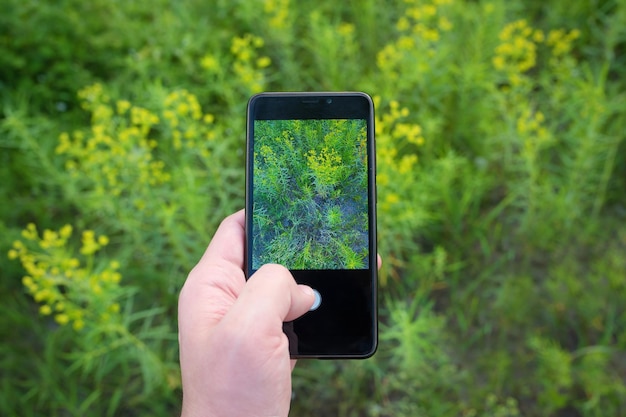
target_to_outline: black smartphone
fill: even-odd
[[[297,282],[312,287],[316,295],[315,305],[305,315],[282,326],[289,340],[290,355],[295,358],[365,358],[374,354],[377,346],[377,269],[374,107],[368,94],[357,92],[307,92],[303,93],[260,93],[249,100],[247,114],[246,193],[246,246],[245,269],[248,278],[265,263],[278,263],[288,268]]]

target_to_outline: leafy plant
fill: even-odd
[[[280,262],[291,268],[300,269],[351,268],[355,269],[367,267],[368,254],[367,237],[368,220],[367,199],[366,134],[364,120],[265,120],[255,122],[254,164],[253,189],[255,203],[253,217],[253,235],[255,250],[253,254],[253,267],[257,268],[264,263]]]
[[[626,304],[624,286],[626,163],[625,69],[626,5],[620,0],[581,2],[409,0],[343,2],[271,0],[118,2],[109,0],[44,2],[6,0],[0,18],[0,251],[6,254],[0,285],[0,415],[173,415],[179,410],[175,317],[178,290],[222,218],[243,206],[245,105],[251,93],[262,90],[365,90],[375,98],[379,248],[383,261],[380,283],[380,346],[375,358],[361,362],[300,362],[293,376],[296,415],[381,416],[555,416],[573,414],[588,417],[625,414]],[[263,205],[255,208],[254,223],[276,259],[299,266],[328,264],[339,259],[348,267],[362,266],[365,217],[354,215],[367,198],[357,192],[364,178],[350,175],[362,161],[362,126],[352,123],[279,125],[264,125],[256,161],[266,166],[258,176]]]

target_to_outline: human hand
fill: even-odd
[[[242,210],[223,220],[204,255],[189,275],[179,296],[179,338],[183,393],[182,416],[187,417],[288,416],[291,396],[291,372],[296,361],[290,360],[287,338],[282,330],[282,322],[294,320],[309,310],[314,300],[313,291],[307,286],[297,284],[288,270],[280,265],[264,265],[246,282],[243,270],[244,250],[244,211]]]

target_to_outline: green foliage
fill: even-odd
[[[368,199],[366,131],[365,120],[264,120],[254,122],[254,194],[253,233],[254,245],[262,254],[252,253],[253,268],[257,269],[266,262],[278,262],[292,269],[357,269],[367,267],[368,255],[367,232],[368,228],[367,207]]]
[[[368,361],[300,362],[294,374],[294,415],[381,416],[614,416],[626,414],[626,257],[626,140],[625,82],[626,4],[621,0],[580,2],[419,0],[294,2],[289,0],[149,2],[6,0],[0,18],[0,252],[4,254],[0,295],[0,415],[172,415],[178,411],[180,399],[175,318],[178,291],[221,218],[243,206],[245,104],[252,93],[265,90],[363,90],[375,97],[379,247],[382,257],[380,351]],[[254,223],[271,236],[289,233],[274,220],[288,189],[302,189],[298,209],[278,214],[288,222],[301,224],[308,204],[324,205],[308,223],[316,232],[297,233],[271,240],[277,253],[298,254],[298,263],[326,262],[330,254],[316,251],[314,235],[321,232],[350,265],[362,262],[354,229],[345,202],[359,203],[348,165],[360,161],[344,136],[360,138],[359,127],[327,133],[302,156],[291,141],[315,138],[304,124],[299,138],[284,138],[282,128],[270,129],[263,158],[270,169],[262,180],[270,203],[259,209]],[[283,164],[296,164],[296,178],[284,176]]]

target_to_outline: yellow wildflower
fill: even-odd
[[[125,100],[118,100],[116,104],[117,114],[122,115],[128,111],[131,107],[131,103],[129,101]]]
[[[217,71],[219,68],[219,63],[217,59],[214,55],[206,55],[201,59],[200,64],[204,69],[212,73]]]
[[[61,313],[63,314],[57,314],[55,317],[56,322],[60,325],[66,325],[69,321],[69,317],[67,314]]]
[[[256,64],[258,68],[265,68],[271,65],[271,60],[270,58],[266,56],[261,56],[263,57],[258,58]]]

